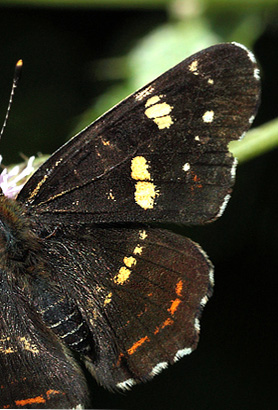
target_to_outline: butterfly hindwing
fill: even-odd
[[[94,343],[91,349],[82,353],[89,368],[102,385],[113,389],[149,379],[161,369],[185,354],[190,353],[197,345],[199,329],[198,320],[202,307],[206,302],[212,290],[212,266],[199,246],[188,239],[164,230],[145,228],[111,228],[95,227],[91,229],[82,227],[77,233],[78,241],[64,235],[59,238],[59,231],[45,244],[53,270],[59,277],[60,287],[66,287],[71,299],[75,301],[90,329]],[[61,272],[70,272],[66,276]],[[73,273],[78,271],[78,278]]]
[[[234,182],[234,160],[227,147],[231,140],[239,139],[249,127],[257,110],[259,95],[259,85],[257,68],[252,56],[248,51],[232,43],[210,47],[188,58],[122,102],[66,144],[52,156],[27,183],[18,196],[18,200],[27,204],[29,212],[49,222],[78,223],[82,214],[83,222],[168,221],[198,224],[213,220],[217,217]]]

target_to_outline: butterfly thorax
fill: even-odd
[[[81,354],[90,354],[91,347],[90,336],[90,332],[78,309],[61,287],[54,280],[41,250],[43,241],[32,232],[31,224],[24,214],[24,209],[14,200],[0,194],[0,270],[5,277],[1,278],[11,282],[20,292],[24,289],[24,293],[27,297],[31,306],[38,312],[44,323],[72,349]]]
[[[0,195],[0,268],[6,271],[10,271],[15,277],[19,277],[20,273],[31,274],[35,267],[38,267],[38,253],[40,246],[40,240],[32,231],[28,220],[24,214],[24,210],[15,200],[8,198],[3,195]]]

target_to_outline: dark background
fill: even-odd
[[[100,387],[89,377],[93,406],[97,408],[214,410],[221,409],[276,409],[278,404],[277,395],[277,351],[274,331],[277,322],[278,230],[278,166],[276,149],[239,166],[236,183],[232,198],[223,217],[212,225],[190,228],[172,227],[175,231],[189,236],[201,244],[215,265],[215,289],[213,297],[205,309],[201,323],[201,337],[198,349],[192,354],[162,373],[151,382],[133,388],[131,392],[120,394],[111,394]],[[116,83],[124,82],[125,70],[115,72],[115,79],[99,78],[96,67],[103,59],[125,56],[138,41],[156,27],[169,21],[169,12],[166,7],[148,8],[51,8],[5,7],[0,3],[0,115],[4,119],[10,89],[14,63],[21,57],[24,61],[24,70],[7,127],[0,148],[4,164],[20,162],[19,152],[29,156],[40,151],[49,154],[59,147],[78,128],[79,116],[104,92]],[[252,46],[261,67],[263,87],[261,108],[254,127],[278,116],[278,13],[266,10],[255,10],[261,25],[261,30]],[[238,14],[225,14],[222,9],[221,24],[238,18]],[[218,11],[214,10],[207,15],[214,29],[217,25]],[[113,59],[110,68],[113,74]]]

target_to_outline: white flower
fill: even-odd
[[[27,177],[34,172],[33,162],[35,158],[33,155],[23,167],[19,165],[15,166],[10,170],[4,168],[0,175],[0,186],[4,195],[11,198],[14,198],[22,188],[26,181]],[[2,156],[0,154],[0,165],[2,161]]]

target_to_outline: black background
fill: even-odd
[[[278,232],[278,166],[276,149],[238,167],[236,184],[232,198],[223,217],[212,225],[192,228],[170,227],[176,231],[189,236],[200,243],[209,255],[215,266],[215,289],[213,297],[205,309],[201,323],[201,337],[198,349],[149,383],[134,387],[130,393],[112,394],[99,387],[88,375],[94,408],[215,410],[220,409],[277,409],[277,352],[274,334],[277,320]],[[80,9],[59,9],[5,8],[0,6],[0,116],[4,117],[10,89],[14,64],[19,57],[24,59],[24,71],[10,118],[0,149],[5,164],[19,161],[19,151],[29,156],[38,152],[51,153],[56,149],[70,136],[78,115],[109,85],[104,82],[99,83],[92,73],[91,67],[95,60],[112,55],[124,55],[135,41],[157,25],[167,20],[167,13],[162,9]],[[263,83],[262,105],[255,126],[278,116],[278,27],[272,18],[253,49],[262,69]]]

